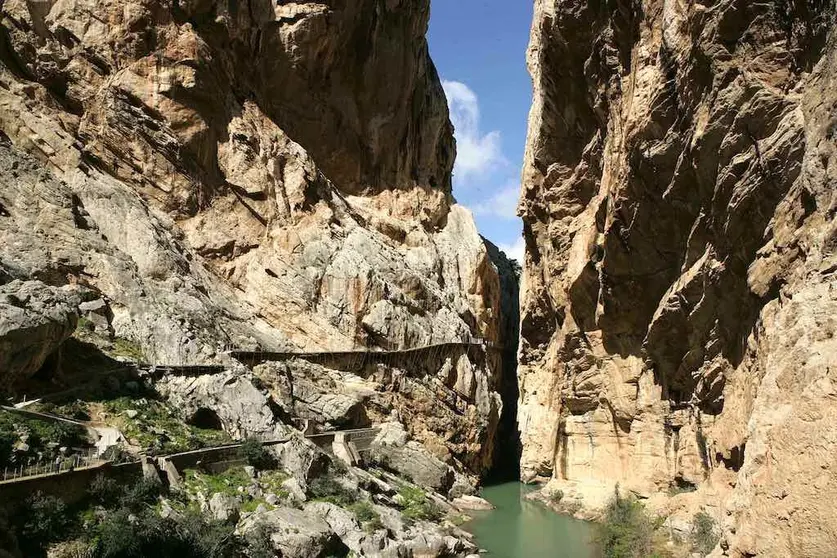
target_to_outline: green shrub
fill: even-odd
[[[324,501],[329,502],[342,507],[347,507],[356,502],[358,498],[358,494],[354,491],[344,486],[329,474],[327,474],[312,481],[309,486],[309,493],[314,500]]]
[[[240,450],[249,465],[259,470],[267,470],[274,469],[277,465],[276,459],[264,446],[258,439],[252,438],[248,438],[242,444]]]
[[[18,545],[17,537],[5,509],[0,505],[0,558],[12,558],[15,556],[20,556]],[[3,551],[6,551],[8,554],[4,556]]]
[[[715,520],[707,513],[701,511],[694,515],[691,537],[693,551],[697,552],[702,556],[708,555],[715,547],[720,539],[720,533],[716,526]]]
[[[402,514],[410,523],[419,520],[432,521],[436,521],[440,520],[443,514],[442,510],[436,503],[429,499],[424,491],[416,487],[405,485],[399,489],[400,505],[402,509]]]
[[[239,542],[234,535],[235,526],[222,521],[205,519],[197,513],[188,513],[177,523],[180,537],[191,543],[198,550],[198,556],[210,558],[217,558],[239,556]]]
[[[246,537],[247,556],[250,558],[273,558],[276,556],[271,539],[271,532],[267,525],[259,523],[254,530],[249,533]]]
[[[160,518],[154,510],[147,510],[137,515],[132,515],[125,509],[108,515],[97,530],[95,557],[100,558],[141,558],[153,556],[157,558],[231,558],[240,556],[240,543],[233,533],[233,527],[216,521],[207,521],[195,514],[188,514],[179,520]]]
[[[654,555],[654,536],[655,524],[647,514],[643,505],[634,499],[621,496],[617,487],[614,497],[607,506],[602,522],[597,527],[596,542],[602,557],[607,558],[644,558]]]
[[[161,493],[163,487],[157,482],[143,478],[126,488],[119,501],[121,507],[131,511],[136,512],[148,507],[157,500]]]
[[[37,492],[25,501],[22,511],[16,516],[18,539],[24,556],[39,556],[50,543],[59,541],[68,534],[71,524],[67,508],[63,501],[55,497]]]
[[[10,464],[13,451],[14,444],[17,438],[15,433],[4,430],[0,430],[0,466],[4,467],[9,464]]]
[[[122,447],[118,445],[112,445],[105,450],[102,455],[102,459],[116,463],[124,463],[133,459],[130,453]]]
[[[116,503],[119,499],[120,493],[122,489],[116,481],[101,474],[94,478],[89,487],[88,494],[95,503],[106,507],[110,507]]]
[[[383,526],[379,515],[372,505],[369,501],[361,501],[353,504],[348,508],[352,511],[360,523],[365,527],[367,531],[372,532],[379,529]]]
[[[57,446],[76,447],[87,445],[88,441],[86,431],[83,427],[68,423],[30,418],[6,411],[0,409],[0,463],[8,464],[13,454],[12,449],[15,442],[24,434],[28,435],[27,442],[29,450],[25,456],[36,457],[38,453],[46,450],[50,443]]]
[[[96,558],[140,558],[146,556],[150,546],[156,546],[155,556],[165,556],[178,541],[163,541],[168,537],[172,536],[175,530],[169,528],[168,522],[151,513],[143,513],[138,516],[133,516],[127,509],[123,509],[106,516],[105,520],[98,526],[96,554]],[[180,551],[185,552],[189,550],[181,548]]]

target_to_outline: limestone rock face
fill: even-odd
[[[0,283],[37,277],[52,286],[82,284],[108,303],[105,333],[137,343],[151,363],[184,364],[228,362],[223,349],[327,351],[366,348],[400,349],[477,338],[501,345],[504,339],[499,276],[468,211],[452,200],[450,179],[455,149],[444,95],[425,41],[430,1],[355,0],[337,3],[205,0],[49,0],[37,3],[9,0],[0,5],[0,236]],[[499,406],[490,403],[498,388],[500,362],[485,357],[460,364],[468,383],[458,387],[481,395],[480,422],[489,426],[468,449],[475,462],[489,461]],[[352,412],[351,401],[321,401],[312,393],[308,405],[337,422]]]
[[[382,465],[391,470],[396,471],[416,484],[433,490],[437,492],[446,493],[451,486],[453,479],[453,473],[447,465],[432,455],[420,444],[414,441],[408,441],[406,432],[400,423],[387,423],[381,426],[381,430],[377,437],[372,441],[370,455],[371,460]]]
[[[253,366],[253,374],[268,390],[272,398],[286,415],[302,418],[321,429],[361,428],[395,419],[406,425],[410,436],[423,445],[438,459],[446,463],[463,465],[474,473],[488,470],[496,453],[500,416],[504,406],[492,380],[484,371],[506,369],[499,351],[467,346],[443,346],[402,354],[386,354],[385,359],[363,354],[336,355],[317,363],[298,358],[282,362],[268,362]]]
[[[66,288],[53,288],[39,281],[22,281],[16,280],[0,287],[0,386],[7,386],[21,377],[27,377],[37,373],[50,355],[75,329],[78,318],[77,309],[80,296]]]
[[[280,439],[285,437],[293,430],[288,426],[280,423],[271,409],[271,400],[268,393],[256,387],[253,378],[245,372],[226,371],[222,373],[192,377],[175,376],[165,377],[156,384],[157,389],[177,408],[182,412],[187,421],[192,422],[199,426],[221,428],[235,439],[243,439],[249,436],[254,436],[266,440]]]
[[[523,445],[522,470],[525,478],[553,478],[552,485],[595,509],[611,494],[615,483],[686,516],[703,507],[726,528],[717,552],[732,556],[826,556],[837,542],[837,523],[828,503],[834,501],[835,411],[829,376],[837,359],[833,310],[835,300],[837,177],[837,57],[834,2],[790,3],[645,1],[640,3],[537,0],[528,60],[535,85],[520,207],[527,247],[521,321],[519,426]],[[698,490],[668,500],[659,494],[676,487]]]

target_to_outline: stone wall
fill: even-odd
[[[73,470],[58,474],[33,477],[12,481],[0,482],[0,505],[9,505],[13,507],[23,503],[35,493],[40,492],[46,495],[59,498],[67,504],[72,505],[82,500],[87,496],[90,485],[97,476],[101,475],[114,479],[123,484],[129,484],[142,476],[142,465],[138,462],[118,465],[106,464],[100,467],[95,467]]]

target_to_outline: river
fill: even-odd
[[[591,541],[592,531],[588,523],[557,514],[539,503],[525,500],[524,495],[534,488],[515,482],[484,487],[480,495],[493,504],[496,510],[483,512],[468,512],[475,519],[462,526],[475,535],[477,546],[488,551],[487,556],[494,558],[592,558],[593,552]]]

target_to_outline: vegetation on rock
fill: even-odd
[[[608,504],[601,522],[597,525],[596,544],[601,558],[661,558],[668,555],[661,549],[662,545],[657,532],[659,522],[650,517],[643,504],[632,498],[621,495],[617,486],[614,496]]]
[[[691,538],[692,546],[692,550],[698,553],[702,556],[708,555],[715,547],[720,539],[720,532],[717,527],[716,522],[710,515],[702,510],[694,515]]]
[[[315,479],[310,483],[309,490],[312,499],[331,503],[343,507],[350,506],[358,500],[358,493],[342,484],[330,471],[326,474]]]
[[[369,501],[360,501],[348,507],[350,511],[352,511],[357,519],[364,527],[368,532],[372,532],[383,527],[383,524],[378,513]]]
[[[405,485],[399,489],[398,495],[403,516],[409,521],[437,521],[441,519],[443,513],[439,506],[432,501],[422,489],[413,486]]]
[[[18,464],[25,464],[29,461],[51,460],[61,447],[74,448],[85,446],[89,443],[85,429],[79,426],[67,423],[35,419],[5,411],[0,409],[0,467],[12,467]]]
[[[254,438],[248,438],[241,444],[241,452],[248,464],[254,467],[258,470],[269,470],[275,468],[277,464],[275,457],[270,453],[258,439]]]

